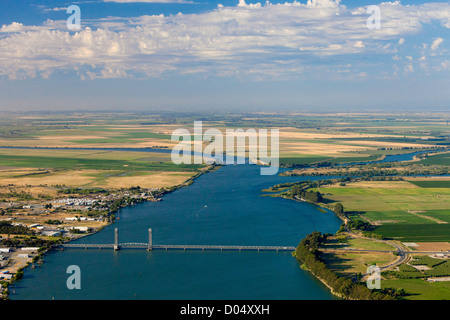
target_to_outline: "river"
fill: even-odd
[[[181,251],[150,251],[135,249],[125,249],[116,252],[110,249],[71,249],[61,251],[51,251],[45,255],[45,262],[34,269],[26,268],[23,279],[10,286],[10,296],[11,300],[84,299],[114,300],[119,299],[154,299],[169,300],[200,299],[315,300],[336,299],[324,285],[308,272],[301,269],[299,263],[289,252]],[[198,177],[193,184],[165,195],[162,202],[147,202],[121,209],[117,215],[120,219],[96,234],[75,241],[81,243],[114,243],[114,227],[119,229],[120,242],[148,242],[148,227],[153,229],[153,244],[195,244],[296,246],[310,232],[334,233],[339,229],[341,222],[331,211],[322,212],[314,205],[281,198],[265,197],[261,190],[283,182],[326,179],[328,177],[301,177],[261,176],[259,166],[246,164],[226,166]],[[66,281],[69,276],[66,272],[69,265],[78,265],[81,271],[81,289],[67,289]],[[410,160],[415,153],[407,157],[402,156],[402,160]]]

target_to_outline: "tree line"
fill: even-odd
[[[325,263],[320,259],[319,248],[326,240],[328,235],[324,235],[319,232],[315,231],[304,238],[296,249],[295,254],[296,258],[299,259],[310,272],[330,287],[333,293],[345,299],[356,300],[394,300],[399,294],[394,289],[384,290],[371,290],[361,283],[355,283],[349,279],[341,277],[327,267]]]

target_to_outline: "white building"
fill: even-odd
[[[0,279],[9,280],[11,280],[13,276],[14,275],[10,274],[0,273]]]
[[[61,230],[42,230],[41,233],[41,235],[46,236],[51,236],[55,237],[56,236],[60,236],[62,232]]]

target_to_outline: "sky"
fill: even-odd
[[[304,0],[299,1],[211,0],[0,0],[0,111],[150,111],[159,110],[178,111],[273,111],[330,111],[363,112],[386,111],[395,112],[450,111],[450,1],[426,1]],[[378,6],[380,20],[373,10],[368,11],[368,6]],[[74,4],[79,11],[66,10]],[[379,28],[373,27],[378,20]]]

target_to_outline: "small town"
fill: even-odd
[[[0,283],[2,287],[1,298],[5,297],[9,294],[8,287],[10,283],[23,277],[23,269],[31,264],[31,269],[44,262],[42,258],[44,252],[50,249],[56,244],[73,240],[97,232],[115,220],[115,212],[122,207],[136,204],[145,201],[161,201],[161,196],[166,190],[157,188],[143,189],[136,187],[112,191],[103,189],[97,190],[93,189],[90,194],[80,194],[76,192],[84,193],[86,189],[61,189],[55,194],[39,199],[24,186],[20,192],[6,192],[6,185],[0,195]]]

